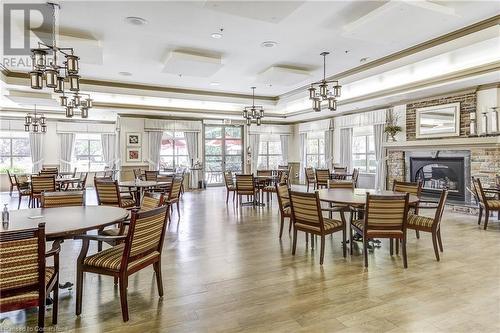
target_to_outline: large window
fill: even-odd
[[[358,168],[360,172],[371,173],[375,173],[376,171],[375,149],[374,145],[373,126],[367,126],[365,127],[359,127],[353,129],[353,146],[352,150],[353,154],[353,167]]]
[[[0,132],[0,173],[6,173],[7,171],[14,173],[20,173],[31,172],[32,166],[29,138],[28,133],[22,132]]]
[[[78,172],[90,172],[103,171],[105,167],[105,163],[103,159],[101,136],[100,134],[81,134],[76,134],[74,153],[72,159],[72,168],[76,167]]]
[[[161,144],[160,157],[160,169],[174,169],[178,167],[189,167],[190,165],[187,148],[186,141],[184,137],[184,132],[179,132],[167,131],[163,133]]]
[[[324,151],[325,146],[324,137],[314,137],[314,135],[310,135],[308,134],[306,150],[307,166],[308,167],[320,168],[325,167],[325,156]]]
[[[258,170],[266,170],[277,169],[282,159],[281,146],[280,141],[272,140],[270,141],[260,141],[259,153],[258,162]]]

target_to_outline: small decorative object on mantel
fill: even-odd
[[[499,112],[500,108],[498,107],[492,107],[491,116],[491,134],[498,134],[500,133],[499,116]]]
[[[396,140],[395,136],[400,132],[402,131],[402,127],[398,125],[397,125],[399,117],[396,113],[395,115],[392,109],[387,112],[386,125],[384,131],[384,132],[388,134],[388,140],[392,142],[395,142]]]
[[[487,111],[484,111],[482,114],[481,130],[481,134],[483,135],[487,135],[488,133],[488,120]]]
[[[471,112],[470,114],[469,112],[469,117],[470,121],[469,126],[469,136],[477,136],[476,129],[476,114],[475,112]]]

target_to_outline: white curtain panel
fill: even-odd
[[[187,149],[188,151],[188,155],[189,161],[191,165],[198,159],[198,133],[196,132],[184,132],[184,136],[186,140]]]
[[[324,132],[325,152],[325,167],[329,169],[331,168],[333,164],[334,152],[334,134],[332,130],[328,130]]]
[[[348,171],[352,170],[352,146],[353,128],[342,128],[340,131],[340,158],[341,158],[340,162],[341,166],[346,167]]]
[[[29,136],[30,148],[32,164],[32,171],[33,173],[37,173],[41,170],[43,162],[43,134],[39,133],[30,133]]]
[[[249,142],[251,157],[251,173],[252,173],[256,174],[258,162],[259,149],[260,143],[260,135],[258,134],[250,134],[249,137]]]
[[[289,145],[289,135],[280,135],[280,139],[282,156],[282,163],[283,165],[287,165],[288,163]]]
[[[300,143],[299,151],[300,157],[300,162],[299,181],[300,183],[304,183],[305,179],[305,169],[307,165],[306,145],[307,141],[307,133],[302,133],[299,135]]]
[[[115,161],[116,151],[116,135],[114,134],[101,134],[101,142],[104,162],[105,162],[107,168],[113,168],[114,165],[116,160]]]
[[[58,133],[59,138],[60,166],[60,171],[67,172],[71,171],[71,163],[73,151],[75,143],[76,135],[73,133]]]
[[[163,137],[163,132],[157,131],[150,131],[148,135],[149,138],[148,157],[149,170],[158,170],[160,158],[161,143],[162,135]]]
[[[384,134],[384,130],[385,124],[378,124],[373,126],[374,138],[375,151],[376,165],[375,189],[380,190],[385,190],[385,170],[384,155],[383,142]]]

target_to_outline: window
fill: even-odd
[[[318,137],[317,138],[313,137],[311,139],[308,134],[306,150],[306,155],[307,167],[321,168],[325,166],[325,158],[324,151],[325,145],[324,138]]]
[[[187,148],[186,141],[184,137],[184,132],[179,132],[167,131],[163,133],[161,144],[160,155],[160,169],[174,169],[178,167],[186,167],[190,166]]]
[[[72,168],[76,167],[78,172],[90,172],[103,171],[105,167],[105,163],[103,158],[101,138],[100,134],[81,134],[76,134],[74,153],[72,159]]]
[[[374,141],[373,130],[372,126],[353,128],[353,146],[352,150],[353,154],[353,167],[358,168],[360,172],[371,173],[376,173],[376,165],[375,154]]]
[[[7,171],[14,173],[24,173],[31,172],[32,168],[32,163],[31,159],[29,137],[27,132],[0,132],[0,173],[6,173]]]
[[[266,170],[277,169],[279,164],[282,160],[281,145],[280,141],[260,141],[259,145],[258,170]]]

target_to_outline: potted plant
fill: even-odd
[[[396,140],[395,138],[396,134],[402,131],[402,127],[398,125],[398,121],[399,117],[396,113],[395,115],[392,109],[387,113],[386,125],[383,132],[387,133],[391,140],[389,141],[395,142]]]

